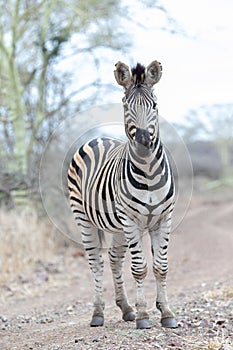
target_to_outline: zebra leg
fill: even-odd
[[[108,252],[110,261],[110,264],[112,272],[115,290],[116,302],[117,306],[122,310],[122,316],[124,321],[135,321],[135,315],[133,311],[133,308],[129,305],[124,285],[122,270],[123,265],[125,258],[125,254],[128,246],[127,245],[125,238],[123,234],[113,235],[112,245]]]
[[[105,305],[103,301],[102,292],[102,282],[103,272],[104,262],[102,256],[100,252],[100,248],[96,248],[91,251],[92,252],[88,251],[88,253],[89,265],[92,271],[94,279],[95,285],[95,293],[94,306],[94,310],[90,324],[91,327],[103,326],[104,322],[104,309]]]
[[[172,328],[177,328],[177,323],[174,315],[170,309],[168,302],[167,296],[166,285],[166,279],[168,268],[168,263],[167,254],[169,238],[170,231],[171,219],[170,214],[164,221],[160,223],[156,230],[150,231],[151,241],[152,245],[153,263],[153,269],[154,275],[156,279],[157,289],[157,294],[156,305],[157,309],[161,312],[161,323],[163,327]]]
[[[131,268],[132,274],[136,282],[136,308],[137,312],[136,319],[136,329],[142,329],[151,328],[150,319],[149,321],[149,316],[146,310],[147,304],[144,293],[144,280],[147,274],[147,263],[143,255],[142,244],[142,234],[133,221],[130,226],[128,221],[124,228],[128,244],[131,254]]]
[[[103,301],[102,294],[102,283],[104,263],[101,251],[102,250],[100,236],[98,233],[98,229],[93,226],[86,217],[85,214],[81,215],[79,213],[78,224],[81,228],[82,235],[82,239],[86,253],[88,254],[89,265],[93,275],[95,287],[94,312],[90,324],[91,327],[103,326],[104,322],[104,309],[105,305]]]

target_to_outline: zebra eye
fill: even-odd
[[[157,104],[154,100],[153,102],[152,109],[156,110],[155,109],[157,108]]]

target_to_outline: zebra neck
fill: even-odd
[[[126,160],[132,164],[138,169],[139,169],[145,174],[152,175],[156,172],[157,175],[161,170],[161,174],[163,170],[162,162],[163,163],[165,157],[164,150],[162,143],[158,137],[154,145],[154,148],[150,156],[146,157],[139,157],[132,147],[131,147],[130,143],[128,143],[128,147],[126,148],[126,152],[125,156]]]

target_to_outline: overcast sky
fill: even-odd
[[[169,33],[159,28],[168,26],[164,14],[160,11],[152,9],[147,10],[137,7],[132,7],[132,13],[135,23],[127,24],[127,30],[126,34],[131,36],[134,44],[127,55],[115,53],[109,58],[111,62],[121,60],[130,65],[138,61],[146,65],[156,58],[163,64],[163,77],[155,88],[155,92],[158,98],[159,111],[167,120],[178,121],[187,113],[188,109],[195,108],[202,104],[227,103],[233,103],[233,23],[232,19],[233,5],[233,0],[194,0],[188,1],[180,0],[172,1],[166,0],[162,2],[173,17],[185,31],[187,35]],[[113,102],[119,102],[118,94],[114,95]],[[110,81],[114,82],[113,75]],[[141,23],[144,27],[137,25]]]
[[[155,87],[155,94],[157,95],[159,112],[166,120],[176,122],[181,121],[190,109],[195,109],[202,105],[233,103],[233,0],[180,0],[172,1],[166,0],[160,1],[169,12],[170,16],[176,20],[181,33],[171,34],[170,30],[174,29],[174,24],[169,24],[164,13],[154,8],[146,8],[136,0],[124,1],[130,11],[130,17],[134,20],[130,22],[123,19],[119,24],[133,45],[127,49],[127,54],[110,50],[99,50],[98,57],[102,58],[99,69],[105,83],[116,85],[113,73],[115,63],[120,60],[131,66],[139,62],[145,65],[150,64],[155,59],[159,60],[163,67],[163,75],[159,83]],[[81,71],[77,68],[77,61],[74,59],[74,74],[78,75],[74,80],[85,85],[93,80],[91,68],[92,62],[89,56],[83,55],[83,67],[89,66],[89,72],[88,76],[86,68]],[[116,91],[109,90],[109,95],[105,92],[103,96],[103,103],[114,102],[121,103],[122,91],[120,86]],[[87,91],[82,93],[86,97]],[[74,44],[78,46],[79,42]]]

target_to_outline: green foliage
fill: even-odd
[[[11,195],[11,191],[15,189],[14,181],[5,182],[6,176],[13,179],[17,173],[17,184],[29,187],[35,182],[38,175],[39,158],[46,142],[53,131],[62,119],[97,101],[101,81],[98,75],[98,51],[105,49],[109,49],[125,51],[130,47],[130,38],[126,35],[121,26],[122,18],[129,20],[128,9],[131,5],[123,6],[121,1],[109,0],[0,0],[0,190]],[[81,78],[73,84],[73,71],[69,66],[71,57],[76,64],[76,72],[80,71],[83,76],[86,70],[81,66],[86,59],[92,59],[93,65],[89,70],[95,72],[94,76],[87,71],[87,84]],[[92,97],[82,98],[80,94],[92,86],[94,93]],[[155,1],[154,7],[164,11]],[[152,2],[148,1],[145,5],[152,8]],[[133,6],[143,1],[137,0]],[[63,69],[66,63],[67,68]]]
[[[65,58],[64,51],[65,45],[71,41],[73,35],[84,34],[85,38],[85,50],[90,52],[103,45],[110,48],[120,49],[120,41],[124,42],[117,30],[115,17],[116,12],[121,13],[120,1],[106,0],[98,1],[94,0],[82,1],[67,0],[50,1],[38,0],[0,0],[0,83],[0,145],[1,151],[0,155],[2,163],[12,172],[19,171],[27,175],[31,157],[46,141],[58,121],[63,118],[68,109],[71,98],[80,91],[70,91],[71,75],[57,70],[57,63]],[[84,49],[80,47],[76,49],[76,54]]]

